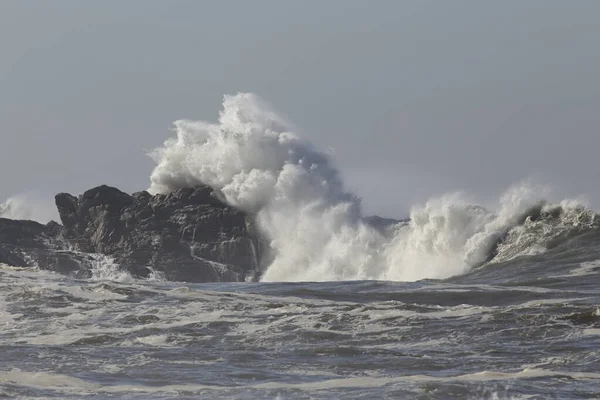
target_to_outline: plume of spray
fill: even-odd
[[[48,199],[36,192],[28,192],[9,197],[5,202],[0,204],[0,217],[4,218],[20,220],[33,220],[44,224],[54,220],[58,220],[58,213],[54,206],[54,200]]]
[[[445,278],[466,272],[473,266],[484,262],[499,236],[518,223],[527,211],[541,203],[540,193],[525,186],[512,188],[501,198],[496,214],[473,204],[458,194],[441,197],[411,210],[409,223],[399,224],[383,233],[362,221],[360,200],[345,189],[339,173],[328,156],[314,148],[309,142],[291,132],[291,126],[255,94],[240,93],[224,97],[223,107],[217,123],[180,120],[174,123],[176,136],[150,154],[157,164],[151,175],[150,193],[166,193],[179,188],[208,185],[219,191],[230,205],[255,214],[260,231],[269,241],[272,261],[261,276],[263,281],[314,281],[374,279],[411,281],[428,278]]]

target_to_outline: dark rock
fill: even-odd
[[[100,186],[86,192],[78,198],[64,193],[56,195],[56,203],[64,229],[64,237],[78,251],[104,254],[113,258],[120,266],[136,276],[147,276],[153,271],[163,273],[167,280],[202,282],[211,281],[238,281],[254,274],[258,266],[257,239],[252,228],[252,218],[238,210],[232,208],[219,200],[212,189],[204,186],[177,190],[167,195],[152,196],[147,192],[139,192],[129,195],[109,186]]]
[[[13,220],[0,218],[0,263],[18,267],[35,267],[65,274],[78,275],[84,274],[90,268],[86,268],[86,263],[81,262],[82,257],[64,249],[68,247],[62,240],[63,227],[53,221],[45,225],[33,221],[19,220]]]
[[[55,198],[62,225],[52,221],[46,225],[31,221],[19,221],[0,218],[0,263],[21,267],[36,267],[82,278],[91,277],[99,262],[112,262],[136,277],[146,277],[152,272],[162,273],[167,280],[196,282],[244,280],[257,274],[260,242],[251,216],[226,205],[211,188],[205,186],[177,190],[167,195],[153,195],[144,191],[130,195],[110,186],[100,186],[89,190],[78,197],[65,193],[58,194]]]

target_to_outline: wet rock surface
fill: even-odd
[[[252,217],[225,204],[210,187],[201,187],[177,190],[167,195],[151,195],[147,192],[140,192],[130,195],[110,186],[100,186],[89,190],[77,197],[66,193],[59,193],[55,198],[62,225],[54,222],[44,225],[31,221],[20,221],[0,219],[0,263],[21,267],[32,266],[80,276],[87,276],[92,266],[85,254],[102,254],[110,257],[122,269],[137,277],[145,277],[154,272],[169,280],[195,282],[226,281],[239,281],[255,275],[258,267],[258,236],[253,227]]]

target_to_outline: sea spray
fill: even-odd
[[[176,135],[150,154],[158,164],[152,172],[150,193],[165,193],[180,188],[206,184],[218,190],[229,204],[256,215],[258,227],[270,243],[270,263],[262,275],[263,281],[318,281],[374,279],[411,281],[429,278],[444,278],[463,273],[487,260],[501,238],[513,227],[521,223],[533,209],[542,207],[544,192],[525,185],[513,187],[501,198],[496,212],[489,211],[457,194],[434,199],[421,206],[412,207],[409,224],[399,224],[386,234],[372,227],[362,219],[360,199],[345,188],[339,173],[328,155],[315,149],[311,143],[292,132],[289,124],[255,94],[240,93],[224,98],[223,107],[217,123],[182,120],[174,122]]]
[[[8,198],[5,202],[0,204],[0,218],[4,218],[20,220],[34,220],[41,223],[46,223],[52,220],[58,220],[58,214],[51,200],[46,198],[37,192],[27,192],[21,194],[15,195]]]

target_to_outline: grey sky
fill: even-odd
[[[51,195],[59,191],[79,192],[103,182],[128,191],[146,189],[153,162],[144,154],[168,138],[171,121],[181,118],[216,120],[223,94],[246,90],[257,93],[285,114],[319,147],[332,149],[347,181],[364,199],[367,211],[403,217],[412,203],[450,190],[463,189],[486,198],[496,195],[509,185],[532,175],[553,186],[560,195],[587,195],[593,205],[600,205],[597,158],[600,147],[600,50],[599,1],[356,1],[340,0],[318,1],[42,1],[0,1],[0,198],[32,190]]]

